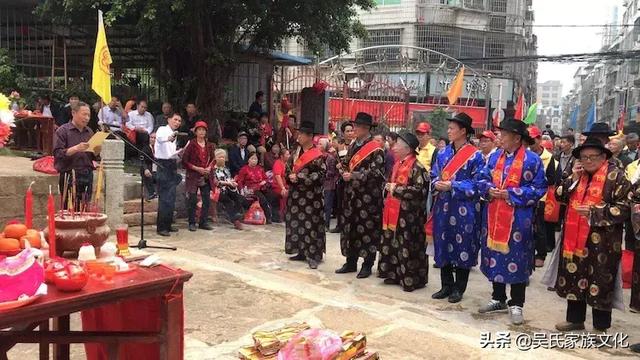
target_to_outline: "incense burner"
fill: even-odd
[[[55,219],[56,235],[56,255],[61,256],[67,251],[77,254],[83,243],[88,243],[94,246],[97,258],[100,254],[100,249],[110,235],[110,229],[107,223],[108,215],[101,213],[92,213],[72,214],[66,211],[64,213],[60,212],[56,213]],[[44,231],[45,236],[49,242],[48,226]]]

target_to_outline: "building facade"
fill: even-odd
[[[537,101],[538,105],[537,112],[537,125],[542,128],[548,124],[551,125],[552,130],[556,133],[561,133],[563,128],[562,119],[562,91],[563,87],[561,82],[556,80],[552,80],[542,83],[537,83]]]
[[[620,119],[624,118],[624,126],[635,125],[640,103],[640,60],[633,58],[620,58],[607,60],[595,60],[579,68],[575,75],[573,88],[565,98],[563,120],[568,127],[570,125],[572,112],[577,109],[578,113],[577,130],[582,131],[585,127],[590,108],[595,102],[596,108],[596,120],[609,123],[611,127],[615,127]],[[612,8],[612,18],[602,32],[602,46],[601,51],[625,51],[640,50],[640,0],[625,0],[621,11],[617,8]]]
[[[532,0],[376,0],[377,6],[369,12],[361,11],[358,18],[368,31],[367,39],[352,39],[351,50],[377,46],[403,45],[434,50],[459,60],[484,76],[490,75],[492,79],[492,100],[497,103],[498,98],[497,83],[502,84],[502,107],[506,108],[508,101],[513,101],[522,90],[529,103],[536,98],[537,62],[487,62],[482,60],[487,58],[532,55],[537,54],[537,41],[531,27],[535,16],[531,8]],[[312,56],[305,46],[294,39],[284,43],[284,51],[294,54]],[[373,60],[380,54],[375,49],[364,53],[365,59]],[[390,48],[384,56],[390,58],[397,56],[403,50]],[[336,54],[326,52],[318,55],[321,60]]]

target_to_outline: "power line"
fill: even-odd
[[[507,24],[503,27],[510,28],[524,28],[528,27],[547,28],[606,28],[629,27],[635,27],[635,24]],[[486,27],[490,24],[476,24],[478,23],[471,24],[457,23],[454,25],[441,23],[435,23],[426,25],[437,25],[442,26],[442,25],[454,27]]]
[[[629,51],[610,51],[591,53],[582,53],[551,55],[532,55],[514,56],[492,57],[478,57],[458,58],[459,62],[478,63],[499,63],[522,62],[538,61],[539,62],[584,62],[610,60],[640,60],[640,50],[631,50]]]

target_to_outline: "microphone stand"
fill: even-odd
[[[140,215],[140,239],[137,245],[129,245],[129,247],[142,249],[147,248],[169,250],[177,251],[177,247],[173,246],[147,245],[147,242],[144,236],[144,205],[145,201],[144,196],[144,180],[145,176],[144,171],[144,163],[145,159],[150,161],[159,167],[164,167],[139,148],[132,144],[128,139],[113,131],[109,125],[102,125],[105,130],[136,150],[140,162],[139,169],[141,178]]]

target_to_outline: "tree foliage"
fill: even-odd
[[[73,23],[82,22],[95,17],[95,9],[104,10],[106,23],[115,26],[119,24],[134,25],[140,36],[141,45],[158,52],[162,66],[158,68],[158,76],[167,85],[169,94],[197,99],[200,108],[211,115],[219,113],[224,100],[224,88],[243,53],[279,48],[284,40],[292,37],[301,39],[311,50],[318,51],[326,46],[336,52],[348,50],[351,37],[364,35],[364,29],[356,18],[357,7],[367,10],[373,6],[373,0],[246,0],[242,1],[214,0],[42,0],[36,13],[62,23]]]
[[[448,123],[447,119],[450,116],[444,108],[438,107],[431,112],[428,116],[428,120],[432,127],[432,137],[437,139],[442,138],[447,139],[447,129]]]
[[[10,92],[16,90],[21,91],[24,86],[24,74],[18,70],[12,58],[10,57],[7,49],[0,49],[0,92],[8,96]]]

